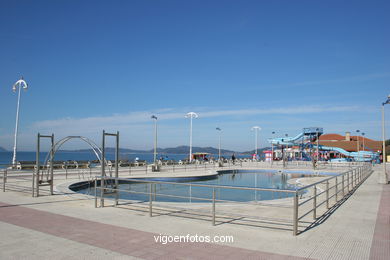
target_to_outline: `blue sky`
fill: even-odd
[[[153,124],[149,115],[156,114],[159,118],[159,147],[168,147],[189,143],[189,120],[183,117],[189,111],[198,112],[199,118],[194,121],[193,145],[198,146],[217,146],[216,126],[223,128],[223,148],[242,151],[254,148],[254,134],[249,129],[255,125],[261,126],[260,146],[264,146],[274,130],[279,135],[296,135],[304,127],[319,126],[329,133],[362,130],[368,138],[381,139],[381,122],[380,105],[390,93],[390,1],[384,1],[126,1],[4,1],[0,2],[0,146],[12,150],[17,95],[11,91],[11,86],[22,74],[30,87],[22,95],[19,142],[19,150],[34,150],[37,131],[46,134],[54,132],[57,139],[70,135],[83,135],[91,138],[100,144],[102,130],[120,131],[122,148],[152,149],[153,143]],[[77,147],[79,142],[68,146]]]

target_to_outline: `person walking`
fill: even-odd
[[[235,160],[236,158],[234,153],[233,152],[231,159],[232,157],[233,166],[235,164]]]

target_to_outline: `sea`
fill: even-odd
[[[76,152],[72,151],[58,151],[55,155],[54,161],[66,161],[70,160],[85,161],[97,160],[95,154],[91,151]],[[120,153],[119,158],[123,160],[135,161],[138,157],[138,160],[144,160],[149,163],[153,162],[154,154],[152,153]],[[17,153],[16,161],[36,161],[36,152],[31,152],[21,151]],[[8,151],[6,152],[0,152],[0,168],[4,168],[12,163],[12,159],[13,153]],[[188,158],[188,154],[158,154],[157,157],[158,159],[162,158],[165,160],[173,160],[177,161],[182,160]],[[48,152],[40,152],[40,162],[43,164],[48,156]],[[114,152],[106,152],[106,156],[107,160],[114,160],[115,156]],[[213,154],[211,157],[218,158],[218,154]],[[237,158],[246,157],[244,156],[236,155]],[[225,158],[229,158],[230,156],[224,154]]]

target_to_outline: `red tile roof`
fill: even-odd
[[[325,135],[321,135],[319,139],[320,141],[325,140],[330,140],[328,141],[335,140],[345,140],[345,137],[341,135],[337,134],[323,134]]]

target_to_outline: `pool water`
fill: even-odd
[[[119,195],[120,199],[134,200],[139,201],[149,201],[149,188],[152,192],[154,201],[169,202],[209,202],[201,199],[212,199],[212,187],[205,187],[187,186],[175,184],[167,184],[159,183],[153,184],[128,181],[128,183],[121,183],[119,189],[126,191],[121,191]],[[240,187],[246,187],[269,188],[283,190],[292,190],[296,187],[286,182],[291,178],[291,174],[243,172],[233,173],[229,172],[218,175],[212,179],[193,181],[188,181],[182,180],[181,182],[194,184],[211,185],[222,185]],[[240,202],[252,201],[269,200],[281,198],[291,197],[293,193],[283,192],[262,191],[230,189],[222,188],[216,188],[216,200],[222,200]],[[77,191],[86,194],[93,194],[93,187]],[[172,179],[167,178],[166,182],[173,182]],[[106,197],[114,197],[114,195],[107,194]]]

